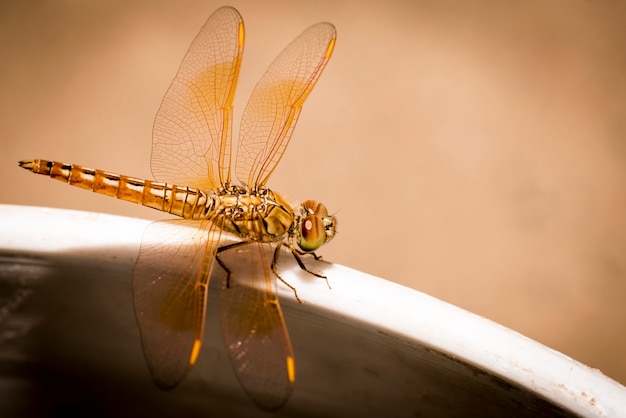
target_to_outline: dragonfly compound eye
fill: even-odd
[[[317,201],[313,200],[307,200],[302,203],[302,208],[306,215],[316,215],[321,218],[328,216],[328,211],[326,207],[321,203]]]
[[[324,221],[320,217],[313,215],[309,215],[302,220],[298,245],[303,251],[308,252],[314,251],[320,247],[326,240],[326,233]]]

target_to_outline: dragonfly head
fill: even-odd
[[[329,215],[327,209],[322,203],[312,200],[307,200],[300,205],[300,220],[297,225],[297,230],[295,236],[296,243],[301,250],[305,252],[311,252],[316,250],[324,244],[328,242],[334,237],[336,230],[336,219],[334,215]]]

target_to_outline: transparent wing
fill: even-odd
[[[192,43],[183,60],[176,76],[166,93],[156,116],[153,128],[153,144],[151,162],[152,173],[156,180],[208,190],[230,181],[232,118],[233,100],[243,52],[244,30],[242,18],[234,8],[222,7],[211,15]]]
[[[144,234],[139,256],[133,274],[133,291],[135,312],[139,326],[144,354],[150,372],[157,386],[163,389],[171,388],[177,385],[194,364],[200,349],[204,329],[207,289],[221,232],[218,226],[208,221],[167,220],[154,222],[147,227]]]
[[[289,399],[295,383],[295,362],[292,348],[276,292],[276,279],[270,268],[274,248],[270,244],[250,243],[220,253],[219,257],[230,272],[229,287],[222,289],[220,296],[220,319],[221,331],[229,356],[231,364],[239,381],[253,401],[264,410],[274,410],[280,407]]]
[[[256,86],[253,92],[242,117],[236,166],[236,173],[239,180],[251,187],[265,185],[282,156],[289,142],[304,102],[315,85],[332,54],[336,37],[335,27],[328,23],[319,23],[308,28],[285,49],[270,66]]]

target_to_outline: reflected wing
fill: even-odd
[[[288,145],[304,102],[319,78],[333,51],[336,36],[335,27],[328,23],[319,23],[307,29],[282,52],[270,66],[253,91],[242,118],[236,167],[237,178],[251,187],[265,185]]]
[[[270,261],[273,256],[273,248],[270,244],[250,243],[220,253],[219,257],[231,273],[229,287],[221,290],[220,297],[220,322],[222,335],[236,376],[252,400],[264,410],[274,410],[283,405],[290,397],[295,381],[295,362],[293,352],[276,293],[276,279],[270,268]]]
[[[139,325],[144,355],[154,381],[162,389],[172,388],[178,384],[195,362],[201,346],[204,327],[206,304],[206,293],[220,236],[221,229],[208,221],[167,220],[154,222],[147,227],[144,234],[139,256],[133,274],[133,290],[135,314]]]
[[[151,167],[156,180],[203,189],[213,189],[229,181],[230,172],[233,99],[243,51],[244,31],[242,18],[234,8],[222,7],[212,14],[192,43],[183,60],[177,74],[165,95],[155,119],[153,130],[153,143]]]

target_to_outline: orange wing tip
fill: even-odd
[[[196,363],[200,350],[202,342],[198,339],[194,339],[194,343],[189,360],[189,365],[193,365]]]
[[[329,59],[331,56],[333,52],[335,46],[336,40],[336,38],[332,38],[327,48],[324,58]]]
[[[288,379],[290,383],[294,383],[295,381],[295,375],[296,371],[295,366],[295,358],[292,356],[287,356],[286,363],[287,363],[287,367]]]
[[[244,25],[242,21],[239,25],[238,30],[238,46],[241,47],[244,45],[244,40],[245,36]]]

